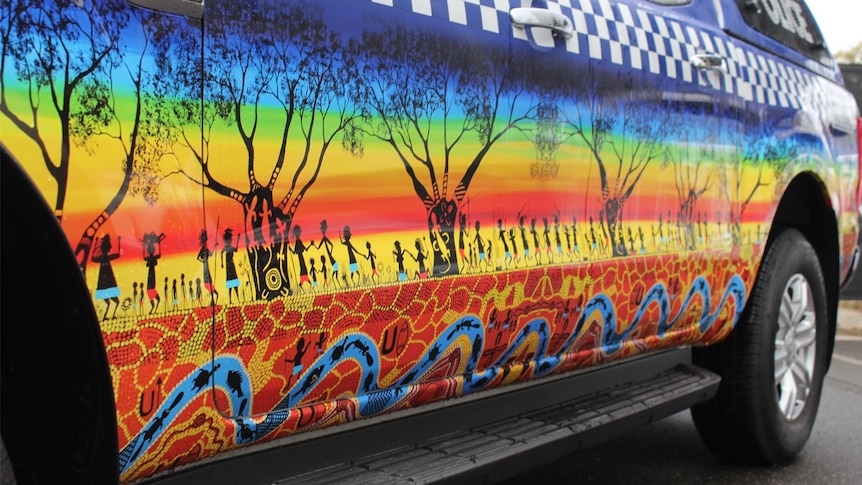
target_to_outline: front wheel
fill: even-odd
[[[6,450],[4,441],[0,437],[0,485],[16,485],[16,480],[11,461]]]
[[[692,407],[692,414],[697,430],[709,449],[721,457],[742,462],[772,464],[787,462],[803,448],[813,427],[819,403],[827,359],[827,301],[824,279],[816,252],[800,232],[791,228],[780,229],[767,248],[751,295],[738,325],[727,340],[717,345],[695,350],[694,362],[719,374],[723,378],[714,400]]]

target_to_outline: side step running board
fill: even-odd
[[[654,353],[593,369],[511,386],[445,402],[347,424],[338,434],[325,430],[299,435],[289,443],[271,442],[269,449],[166,474],[147,483],[165,485],[238,485],[314,483],[341,484],[381,483],[494,482],[557,459],[580,449],[597,444],[636,426],[650,423],[709,399],[717,393],[720,377],[692,365],[690,349],[678,349]]]
[[[523,459],[535,464],[544,463],[605,439],[634,426],[649,423],[707,399],[716,392],[720,379],[717,375],[693,366],[681,365],[660,374],[502,421],[463,432],[454,432],[438,438],[388,451],[366,458],[336,465],[310,473],[278,480],[277,484],[316,483],[361,484],[368,483],[429,483],[482,477],[491,482],[507,477],[524,466]],[[507,466],[514,458],[521,463],[513,467]]]

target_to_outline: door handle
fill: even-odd
[[[723,72],[727,71],[725,60],[721,56],[712,54],[699,54],[692,56],[691,63],[696,69],[702,70]]]
[[[840,121],[834,121],[830,122],[829,126],[832,133],[837,136],[845,136],[856,133],[856,127],[851,123],[844,123]],[[859,133],[862,134],[862,132]]]
[[[567,39],[571,38],[574,33],[571,20],[564,15],[541,8],[515,8],[510,11],[510,21],[514,27],[521,29],[528,27],[539,27],[551,29],[555,35],[561,36]]]
[[[130,3],[148,9],[160,12],[175,14],[191,18],[200,19],[203,17],[204,0],[126,0]]]

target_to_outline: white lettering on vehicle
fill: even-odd
[[[813,36],[809,31],[807,22],[803,13],[803,9],[801,4],[795,0],[759,0],[760,4],[770,19],[775,25],[779,25],[785,29],[796,34],[799,37],[809,43],[813,43]]]

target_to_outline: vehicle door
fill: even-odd
[[[599,324],[599,341],[611,354],[629,341],[684,334],[696,340],[726,333],[736,312],[717,317],[731,295],[736,295],[737,312],[744,290],[731,271],[714,271],[692,261],[726,260],[739,251],[741,242],[730,235],[731,204],[725,194],[727,161],[739,158],[742,106],[734,95],[732,58],[738,55],[733,43],[720,28],[720,17],[711,1],[577,1],[557,3],[523,2],[523,28],[515,28],[515,37],[527,41],[513,46],[516,58],[532,68],[537,76],[531,80],[557,108],[554,121],[563,144],[557,149],[561,167],[575,167],[568,182],[584,195],[559,205],[561,213],[574,216],[574,232],[581,235],[580,253],[591,269],[588,274],[617,274],[618,280],[587,287],[585,305]],[[611,300],[615,311],[600,315]]]
[[[215,116],[205,130],[208,157],[203,169],[208,238],[200,247],[211,268],[203,277],[217,303],[214,330],[217,406],[226,414],[239,416],[296,409],[298,404],[327,403],[304,408],[300,423],[333,404],[335,396],[353,396],[405,386],[411,378],[400,374],[419,364],[419,344],[440,337],[422,323],[411,297],[387,303],[403,284],[418,288],[428,279],[483,273],[524,264],[524,237],[531,238],[528,220],[502,206],[499,200],[519,186],[507,171],[535,158],[530,140],[510,135],[526,128],[536,101],[516,102],[513,93],[524,87],[511,81],[509,9],[468,2],[208,2],[204,48],[209,74],[205,88],[205,103]],[[533,206],[539,229],[554,208]],[[485,169],[494,153],[499,172]],[[274,416],[273,427],[293,417]],[[428,294],[416,300],[438,298],[439,294]]]

